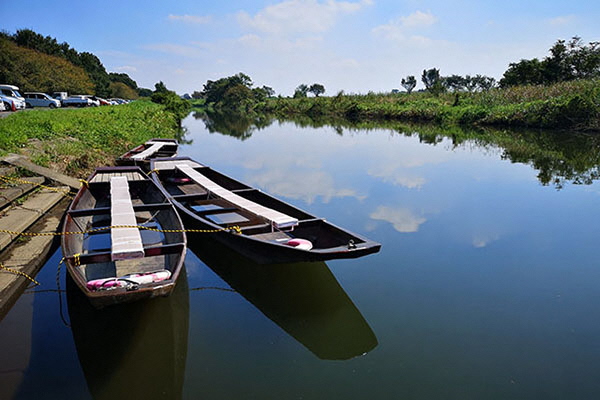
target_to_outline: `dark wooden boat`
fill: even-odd
[[[282,201],[233,179],[186,157],[167,159],[155,159],[151,161],[151,169],[157,171],[152,177],[158,185],[162,187],[178,210],[186,228],[192,229],[221,230],[214,233],[203,233],[200,235],[211,235],[243,255],[259,263],[284,263],[304,261],[321,261],[342,258],[356,258],[379,251],[381,245],[336,226]],[[227,229],[236,226],[239,230]]]
[[[175,285],[185,258],[186,246],[186,236],[179,216],[170,200],[138,166],[98,168],[89,178],[86,185],[79,190],[67,212],[63,226],[62,249],[68,270],[74,281],[94,306],[100,307],[152,297],[169,295]],[[128,227],[115,227],[115,225],[138,226],[155,230],[140,229]]]
[[[154,138],[130,150],[115,160],[117,165],[137,165],[143,168],[147,167],[148,163],[151,158],[177,157],[178,143],[176,139],[160,138]]]

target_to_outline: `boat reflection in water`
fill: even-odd
[[[234,289],[266,316],[307,348],[320,359],[333,360],[344,360],[365,354],[377,346],[377,338],[368,324],[324,262],[316,262],[285,264],[257,264],[217,242],[205,236],[189,239],[188,246],[201,260]]]
[[[178,399],[182,396],[188,341],[189,309],[189,292],[185,266],[170,297],[160,297],[107,308],[99,310],[94,308],[69,276],[67,282],[67,299],[72,331],[79,360],[90,391],[94,399],[136,398],[145,399]]]

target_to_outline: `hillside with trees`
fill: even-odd
[[[40,91],[44,92],[65,91],[73,93],[94,94],[103,97],[118,97],[130,99],[137,98],[140,94],[149,95],[149,90],[138,87],[136,82],[124,73],[108,73],[98,57],[88,52],[79,52],[72,48],[67,42],[60,43],[54,38],[40,34],[28,29],[22,29],[11,35],[5,32],[0,33],[0,81],[4,83],[10,83],[20,87],[23,91]]]
[[[44,54],[34,50],[19,46],[6,38],[0,36],[0,82],[16,84],[24,91],[41,91],[45,92],[64,91],[75,93],[93,93],[95,87],[89,76],[83,68],[74,65],[63,58],[55,56]]]

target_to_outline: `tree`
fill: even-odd
[[[140,97],[148,97],[152,96],[153,92],[151,89],[145,88],[139,88],[138,87],[137,92]]]
[[[155,89],[154,93],[164,93],[169,92],[169,91],[166,86],[162,81],[159,81],[159,82],[155,84]]]
[[[600,42],[591,42],[585,46],[580,37],[575,36],[570,41],[558,40],[549,50],[550,55],[540,61],[536,58],[529,60],[523,59],[517,63],[511,63],[500,81],[500,86],[504,87],[516,85],[537,84],[547,84],[578,79],[588,79],[600,76]]]
[[[467,84],[466,78],[459,75],[450,75],[452,76],[445,77],[441,79],[443,85],[445,89],[453,92],[457,92],[464,91],[466,87],[466,82]]]
[[[439,69],[432,68],[428,70],[423,70],[422,74],[421,79],[425,86],[428,91],[434,95],[437,96],[444,91],[444,88],[441,81],[440,73]]]
[[[137,91],[125,84],[121,82],[111,82],[109,86],[110,92],[110,97],[120,98],[125,99],[137,99],[138,95]]]
[[[263,90],[267,97],[273,97],[275,94],[275,90],[268,86],[263,86],[261,89]]]
[[[300,84],[295,90],[293,98],[302,98],[307,97],[308,89],[309,89],[307,85],[305,84]]]
[[[416,86],[417,82],[415,77],[411,75],[401,79],[401,85],[404,87],[409,95]]]
[[[218,103],[223,101],[226,92],[231,88],[237,86],[243,86],[250,90],[253,84],[251,79],[249,76],[239,72],[237,75],[219,79],[216,81],[208,80],[204,86],[202,93],[208,103]]]
[[[308,92],[309,92],[313,93],[315,97],[317,97],[321,94],[325,93],[325,88],[323,85],[316,83],[315,83],[308,88]]]
[[[177,120],[179,126],[181,126],[182,119],[188,115],[191,109],[191,103],[188,101],[181,98],[173,91],[168,90],[165,84],[161,81],[155,84],[156,89],[150,98],[153,102],[164,105],[166,110],[173,113]]]
[[[109,80],[112,82],[120,82],[135,90],[139,89],[138,88],[137,84],[128,74],[124,73],[115,73],[111,72],[110,74],[109,72]]]

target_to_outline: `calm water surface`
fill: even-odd
[[[59,252],[51,257],[39,277],[42,285],[24,295],[0,325],[0,398],[31,399],[99,398],[274,399],[587,399],[600,398],[600,256],[597,245],[600,234],[600,185],[563,184],[562,189],[540,184],[536,167],[507,160],[502,149],[468,143],[455,147],[447,138],[430,145],[413,136],[382,129],[365,131],[327,128],[300,128],[291,123],[276,123],[240,138],[209,132],[201,120],[185,119],[190,142],[180,152],[382,244],[382,252],[359,259],[307,264],[258,266],[204,239],[193,238],[186,262],[187,276],[169,298],[98,312],[90,309],[60,272],[61,302],[55,288]]]

